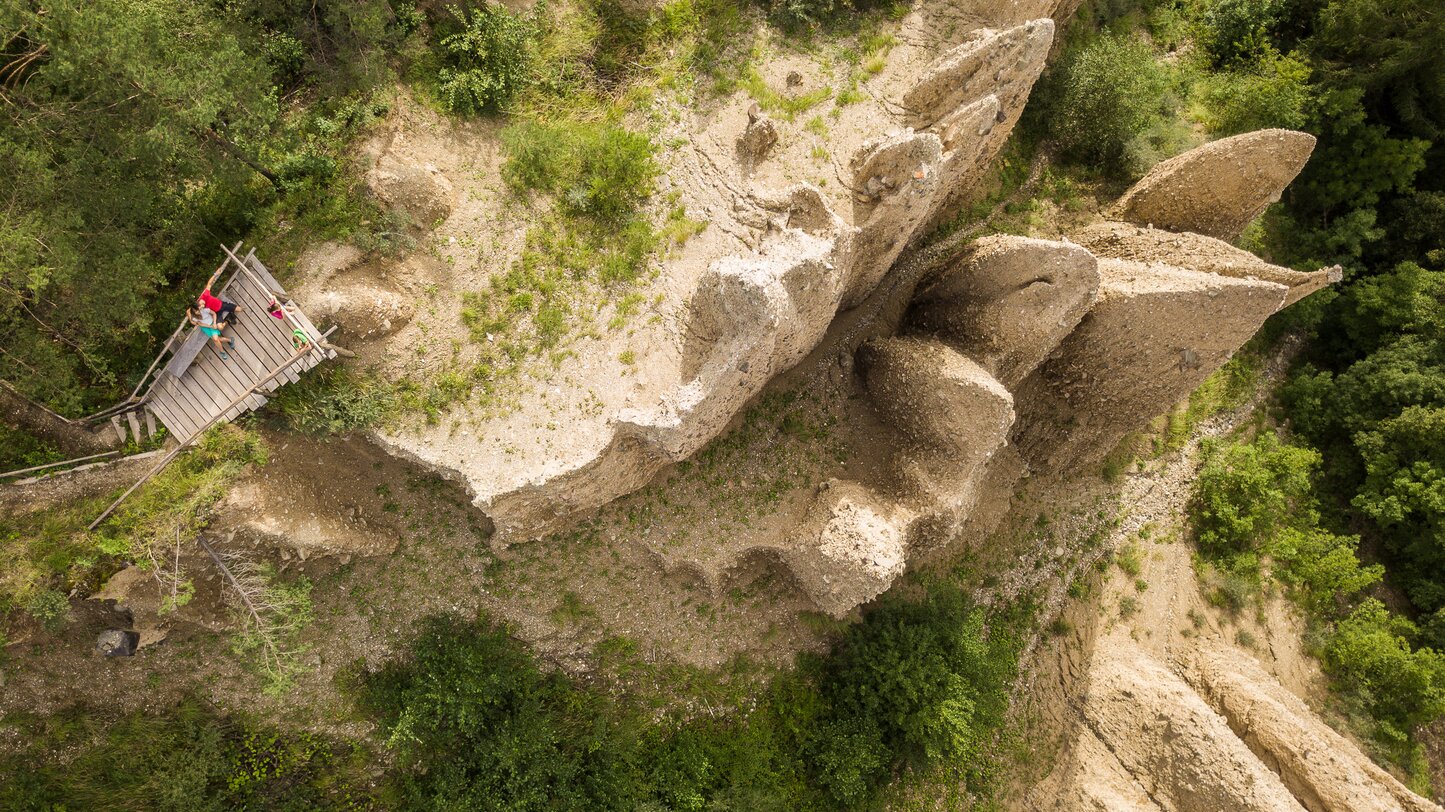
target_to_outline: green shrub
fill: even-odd
[[[1270,555],[1278,563],[1280,579],[1299,590],[1296,597],[1306,609],[1317,615],[1326,615],[1349,599],[1380,581],[1385,573],[1381,564],[1362,566],[1357,553],[1360,540],[1358,536],[1340,536],[1316,527],[1301,529],[1290,527],[1281,531],[1270,547]]]
[[[847,2],[840,3],[835,0],[778,0],[772,4],[772,16],[786,28],[801,28],[819,25],[833,16],[840,6],[847,7]]]
[[[542,673],[531,653],[501,626],[442,617],[427,620],[405,658],[360,675],[357,704],[379,722],[403,769],[394,779],[396,793],[408,808],[524,809],[687,809],[810,810],[867,808],[900,769],[939,763],[962,766],[969,791],[985,793],[986,746],[1002,724],[1017,661],[1007,618],[986,619],[957,586],[933,586],[921,602],[887,599],[861,623],[851,626],[828,659],[806,658],[797,670],[778,674],[762,693],[735,710],[693,718],[658,718],[625,693],[579,686],[558,673]]]
[[[69,613],[69,602],[64,593],[54,589],[41,589],[33,593],[27,601],[24,608],[33,617],[49,629],[54,630],[58,628],[63,624]]]
[[[1280,24],[1284,15],[1286,0],[1212,0],[1204,5],[1197,34],[1199,44],[1214,66],[1227,69],[1236,68],[1254,61],[1263,51],[1271,48],[1271,34]]]
[[[75,588],[86,594],[98,588],[102,579],[119,568],[125,560],[150,560],[155,547],[171,548],[177,535],[193,539],[208,520],[213,505],[247,465],[265,463],[266,451],[258,436],[227,425],[208,432],[196,446],[142,486],[93,532],[86,527],[110,502],[114,494],[104,494],[14,516],[0,516],[0,620],[12,609],[23,609],[52,626],[64,620],[65,594]]]
[[[505,110],[514,97],[532,81],[532,67],[546,9],[546,2],[540,2],[525,14],[514,14],[499,3],[484,2],[481,6],[455,12],[462,29],[443,37],[439,43],[446,63],[438,72],[438,94],[444,109],[455,114],[468,115]]]
[[[1371,519],[1386,533],[1387,543],[1401,563],[1401,573],[1413,603],[1429,610],[1445,605],[1445,585],[1440,582],[1440,573],[1445,572],[1445,408],[1414,406],[1405,408],[1399,416],[1379,422],[1373,430],[1360,432],[1354,440],[1365,467],[1365,478],[1351,504]]]
[[[237,809],[292,809],[353,808],[366,798],[353,774],[352,746],[303,732],[283,732],[225,718],[195,702],[185,702],[177,708],[129,716],[107,723],[101,711],[75,707],[26,730],[24,751],[0,760],[0,807],[16,810],[101,809],[122,811],[203,812]]]
[[[1269,50],[1255,62],[1239,70],[1208,75],[1200,81],[1200,96],[1205,109],[1204,124],[1215,135],[1225,136],[1267,128],[1299,129],[1308,122],[1307,106],[1311,99],[1310,68],[1304,60],[1293,54],[1285,55]]]
[[[1222,447],[1217,443],[1208,443],[1204,451],[1206,460],[1199,473],[1190,509],[1200,548],[1207,557],[1220,558],[1241,553],[1263,551],[1290,522],[1292,517],[1312,510],[1311,478],[1319,466],[1320,455],[1311,449],[1281,444],[1274,434],[1265,432],[1252,443],[1231,444]]]
[[[336,434],[376,427],[395,416],[402,407],[395,388],[374,375],[357,372],[341,366],[330,366],[305,376],[297,383],[280,389],[271,404],[292,430],[315,435]]]
[[[1207,446],[1191,504],[1191,514],[1202,554],[1213,562],[1218,573],[1209,578],[1218,603],[1238,611],[1244,603],[1241,591],[1258,591],[1264,559],[1274,563],[1274,574],[1292,589],[1293,598],[1316,616],[1327,617],[1360,592],[1378,582],[1384,574],[1380,565],[1363,566],[1358,557],[1359,536],[1340,536],[1321,528],[1313,487],[1321,456],[1312,449],[1281,444],[1273,433],[1263,433],[1252,442]]]
[[[1169,93],[1170,78],[1147,44],[1127,36],[1105,34],[1076,51],[1069,53],[1048,79],[1043,92],[1045,103],[1037,110],[1041,124],[1062,158],[1117,174],[1142,171],[1140,158],[1147,150],[1143,140],[1150,131],[1162,126],[1173,103]]]
[[[936,585],[923,602],[887,601],[868,615],[867,622],[853,627],[834,653],[821,684],[822,695],[831,708],[830,719],[854,725],[849,743],[828,746],[834,772],[827,782],[853,795],[860,781],[879,788],[897,766],[920,767],[931,762],[969,763],[978,757],[983,743],[1002,723],[1014,670],[1013,642],[998,623],[986,633],[984,616],[956,586]],[[892,762],[870,770],[876,748],[867,742],[875,729]],[[844,746],[854,759],[844,770],[837,748]]]
[[[1367,598],[1348,618],[1341,621],[1328,639],[1324,653],[1326,670],[1346,690],[1362,700],[1376,719],[1405,734],[1445,714],[1445,656],[1430,648],[1411,648],[1418,631],[1411,621],[1392,613],[1379,601]]]
[[[560,210],[572,216],[585,217],[604,223],[621,224],[633,217],[641,204],[651,196],[659,169],[654,158],[654,147],[648,137],[608,123],[569,122],[553,124],[523,122],[510,127],[501,133],[507,159],[503,167],[503,177],[512,189],[522,195],[544,191],[552,196]]]
[[[1445,271],[1430,271],[1413,262],[1402,262],[1388,272],[1356,280],[1334,304],[1333,311],[1351,351],[1357,357],[1370,354],[1401,334],[1437,336],[1445,332]]]
[[[499,627],[436,617],[425,623],[407,658],[365,675],[358,703],[381,720],[388,742],[409,769],[401,779],[403,795],[416,807],[470,809],[632,809],[640,799],[636,790],[641,781],[630,765],[639,744],[620,736],[600,713],[599,698],[573,687],[561,674],[542,674],[530,654]]]
[[[68,456],[50,443],[16,426],[0,422],[0,472],[16,470],[65,460]]]

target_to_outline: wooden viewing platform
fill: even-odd
[[[235,345],[227,350],[229,360],[223,360],[211,339],[186,321],[167,342],[151,369],[165,362],[139,402],[141,409],[124,412],[131,431],[139,435],[138,410],[144,413],[147,429],[153,434],[156,419],[184,446],[209,425],[232,420],[267,403],[266,395],[337,353],[324,343],[324,337],[293,301],[284,320],[269,315],[266,308],[274,294],[285,300],[285,291],[251,249],[243,258],[230,248],[220,270],[232,272],[213,293],[241,308],[222,335],[234,339]],[[304,332],[314,349],[297,357],[292,331]],[[125,427],[116,413],[110,420],[124,440]],[[279,374],[268,376],[276,368],[283,368]]]

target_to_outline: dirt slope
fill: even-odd
[[[1205,600],[1192,565],[1192,548],[1184,531],[1184,510],[1198,465],[1200,439],[1226,434],[1248,416],[1249,408],[1208,422],[1183,450],[1128,475],[1120,502],[1125,511],[1107,546],[1140,560],[1137,577],[1112,567],[1100,595],[1066,614],[1078,626],[1046,646],[1039,659],[1048,675],[1039,689],[1042,713],[1062,733],[1061,747],[1047,776],[1021,794],[1015,807],[1024,810],[1299,810],[1343,812],[1354,810],[1439,810],[1372,762],[1355,743],[1326,725],[1311,706],[1326,690],[1317,663],[1302,650],[1302,618],[1282,597],[1269,598],[1258,617],[1228,616]]]

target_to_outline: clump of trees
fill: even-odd
[[[1284,406],[1297,431],[1336,462],[1326,484],[1342,503],[1340,508],[1366,521],[1393,556],[1392,572],[1419,611],[1434,612],[1445,606],[1445,483],[1445,330],[1445,272],[1429,270],[1407,261],[1386,272],[1362,276],[1331,303],[1323,315],[1339,332],[1333,340],[1323,335],[1315,352],[1282,390]]]
[[[1250,442],[1207,443],[1189,510],[1202,556],[1228,578],[1244,580],[1250,591],[1257,591],[1267,570],[1291,588],[1297,601],[1317,615],[1328,616],[1349,606],[1357,594],[1380,581],[1384,569],[1379,565],[1362,566],[1357,554],[1360,537],[1335,534],[1322,527],[1313,485],[1322,458],[1314,449],[1284,444],[1271,432],[1263,432]],[[1237,607],[1239,590],[1227,584],[1216,602]]]
[[[779,675],[751,710],[671,720],[659,726],[636,706],[539,669],[533,657],[499,625],[441,617],[428,621],[406,658],[360,676],[360,705],[378,719],[404,767],[393,789],[412,808],[591,809],[807,809],[866,808],[897,772],[942,763],[965,765],[964,780],[976,789],[984,785],[985,752],[1002,725],[1015,666],[1014,642],[1001,618],[990,624],[956,587],[939,585],[920,603],[889,600],[848,631],[828,659],[807,660],[797,672]]]
[[[367,754],[355,744],[303,732],[287,732],[223,715],[214,708],[193,700],[171,709],[106,720],[103,710],[78,706],[44,720],[19,721],[27,746],[20,752],[0,758],[0,807],[11,810],[104,809],[126,812],[189,812],[243,809],[283,809],[290,810],[367,808],[369,795],[357,762]]]
[[[1058,68],[1040,81],[1040,103],[1030,111],[1031,120],[1046,131],[1053,147],[1063,159],[1114,175],[1140,174],[1159,154],[1159,148],[1167,138],[1165,125],[1173,119],[1177,100],[1171,92],[1172,72],[1158,61],[1151,46],[1130,34],[1106,34],[1066,52]]]
[[[1418,760],[1411,733],[1445,714],[1445,656],[1436,647],[1438,643],[1407,618],[1389,611],[1376,597],[1361,597],[1382,580],[1386,569],[1379,563],[1363,565],[1358,555],[1359,536],[1339,536],[1322,526],[1315,484],[1320,475],[1321,454],[1310,447],[1283,444],[1273,432],[1260,433],[1254,440],[1207,445],[1190,510],[1207,578],[1214,583],[1213,601],[1237,610],[1257,595],[1267,577],[1279,580],[1309,615],[1318,654],[1347,701],[1368,715],[1372,735],[1394,759],[1407,764]]]
[[[532,81],[532,68],[547,7],[543,1],[526,13],[512,13],[500,4],[486,4],[470,9],[452,10],[460,29],[441,37],[439,43],[445,63],[438,71],[438,92],[443,108],[450,112],[467,115],[504,110],[518,93]]]

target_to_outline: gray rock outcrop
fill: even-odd
[[[906,119],[928,131],[906,129],[865,142],[852,158],[851,210],[836,211],[818,188],[803,183],[779,192],[761,192],[753,200],[767,215],[771,228],[754,253],[718,259],[703,275],[692,297],[685,329],[681,384],[650,409],[624,409],[615,416],[611,441],[594,458],[504,491],[476,494],[477,504],[493,518],[504,538],[539,534],[561,518],[598,506],[642,486],[665,465],[688,458],[721,432],[733,415],[771,379],[800,361],[823,337],[838,312],[860,302],[881,283],[903,250],[933,222],[954,195],[976,183],[1007,137],[1043,65],[1055,30],[1052,20],[1042,19],[999,31],[981,31],[934,62],[914,87]],[[980,70],[979,80],[956,86],[961,75]],[[743,132],[743,142],[762,144],[768,138]],[[753,115],[748,128],[755,128],[761,119]]]
[[[1297,271],[1268,263],[1251,253],[1214,238],[1192,233],[1176,233],[1121,223],[1107,222],[1087,227],[1074,235],[1073,239],[1099,257],[1144,262],[1156,262],[1239,279],[1255,279],[1279,283],[1290,289],[1284,302],[1287,306],[1341,279],[1342,272],[1339,266],[1308,272]]]
[[[1278,197],[1308,161],[1316,139],[1307,133],[1268,128],[1210,142],[1156,165],[1120,198],[1114,210],[1119,220],[1174,231],[1190,231],[1223,240],[1233,240]]]
[[[999,235],[975,241],[938,279],[915,296],[910,329],[919,332],[931,332],[955,344],[1009,386],[1017,385],[1075,328],[1098,296],[1099,278],[1095,257],[1082,247],[1057,242]]]
[[[421,165],[384,153],[366,175],[366,183],[376,198],[388,206],[403,212],[417,225],[428,227],[450,213],[453,203],[453,191],[450,181],[433,166]]]
[[[1021,409],[1020,429],[1014,440],[1033,468],[1071,471],[1100,460],[1120,439],[1190,393],[1258,330],[1263,321],[1283,305],[1288,288],[1275,282],[1232,278],[1163,265],[1104,259],[1099,264],[1101,283],[1099,302],[1059,346],[1055,354],[1020,386],[1016,397]]]

